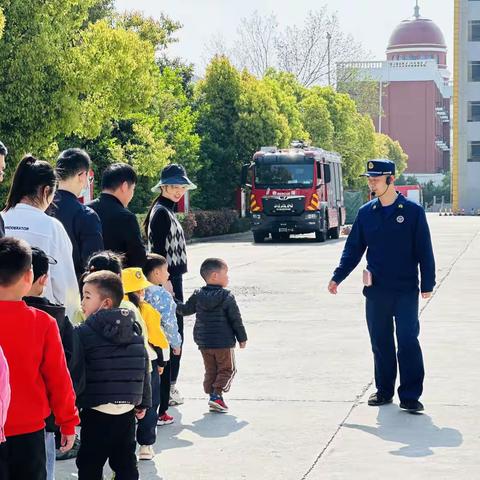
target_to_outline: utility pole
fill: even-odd
[[[327,52],[328,72],[328,85],[331,86],[331,49],[330,51],[331,37],[332,37],[330,33],[328,31],[326,35],[327,41]]]
[[[382,106],[383,90],[383,82],[384,81],[380,80],[379,87],[379,102],[378,121],[378,133],[382,133],[382,116],[383,110]]]

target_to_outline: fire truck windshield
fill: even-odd
[[[262,163],[257,163],[255,167],[255,184],[256,188],[264,189],[271,188],[285,189],[296,188],[312,188],[314,177],[313,160],[311,163],[270,163],[266,164]]]

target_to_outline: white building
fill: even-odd
[[[455,209],[465,209],[466,213],[480,208],[480,0],[455,0],[454,31],[454,81],[453,104],[453,141],[452,164],[452,185],[453,205]]]

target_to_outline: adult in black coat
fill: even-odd
[[[0,141],[0,184],[3,180],[4,176],[4,171],[6,166],[5,157],[6,157],[8,153],[7,149],[4,144]],[[3,219],[0,215],[0,238],[1,238],[5,236],[5,232]]]
[[[88,175],[92,164],[90,158],[86,151],[76,148],[64,150],[57,159],[56,172],[59,178],[59,186],[52,204],[47,213],[56,218],[62,223],[72,243],[74,265],[77,279],[83,274],[88,259],[93,253],[103,250],[102,226],[98,215],[90,208],[79,201],[82,191],[88,187],[89,179]]]
[[[137,181],[137,176],[134,170],[130,165],[122,163],[109,165],[104,172],[102,178],[102,194],[88,205],[99,215],[102,225],[103,237],[105,249],[113,251],[122,255],[124,259],[124,267],[142,267],[146,260],[146,250],[141,237],[140,228],[135,215],[127,209],[128,205],[132,199]]]
[[[196,188],[187,175],[183,166],[176,164],[170,164],[162,170],[160,180],[151,191],[160,193],[153,202],[146,216],[144,226],[146,235],[152,252],[164,256],[167,261],[171,287],[176,300],[183,301],[183,276],[187,271],[187,256],[185,235],[181,224],[176,216],[176,207],[187,191]],[[170,405],[179,405],[183,403],[183,399],[176,385],[179,373],[181,356],[172,354],[163,375],[171,377]],[[184,335],[183,318],[177,314],[177,321],[179,332],[183,341]]]

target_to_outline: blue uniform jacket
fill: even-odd
[[[367,249],[367,267],[372,274],[374,286],[382,289],[399,291],[412,290],[418,288],[418,267],[420,267],[421,279],[421,292],[431,292],[435,285],[435,264],[429,229],[424,210],[421,206],[407,199],[403,195],[399,194],[389,214],[385,214],[379,199],[374,199],[361,207],[348,238],[341,258],[339,267],[335,270],[332,280],[339,284],[355,269]]]
[[[56,218],[62,223],[71,241],[73,249],[73,260],[77,277],[79,277],[84,273],[88,258],[93,254],[104,249],[102,233],[102,226],[98,215],[90,208],[82,204],[75,195],[70,192],[63,190],[58,190],[55,195],[54,201],[47,213]]]

